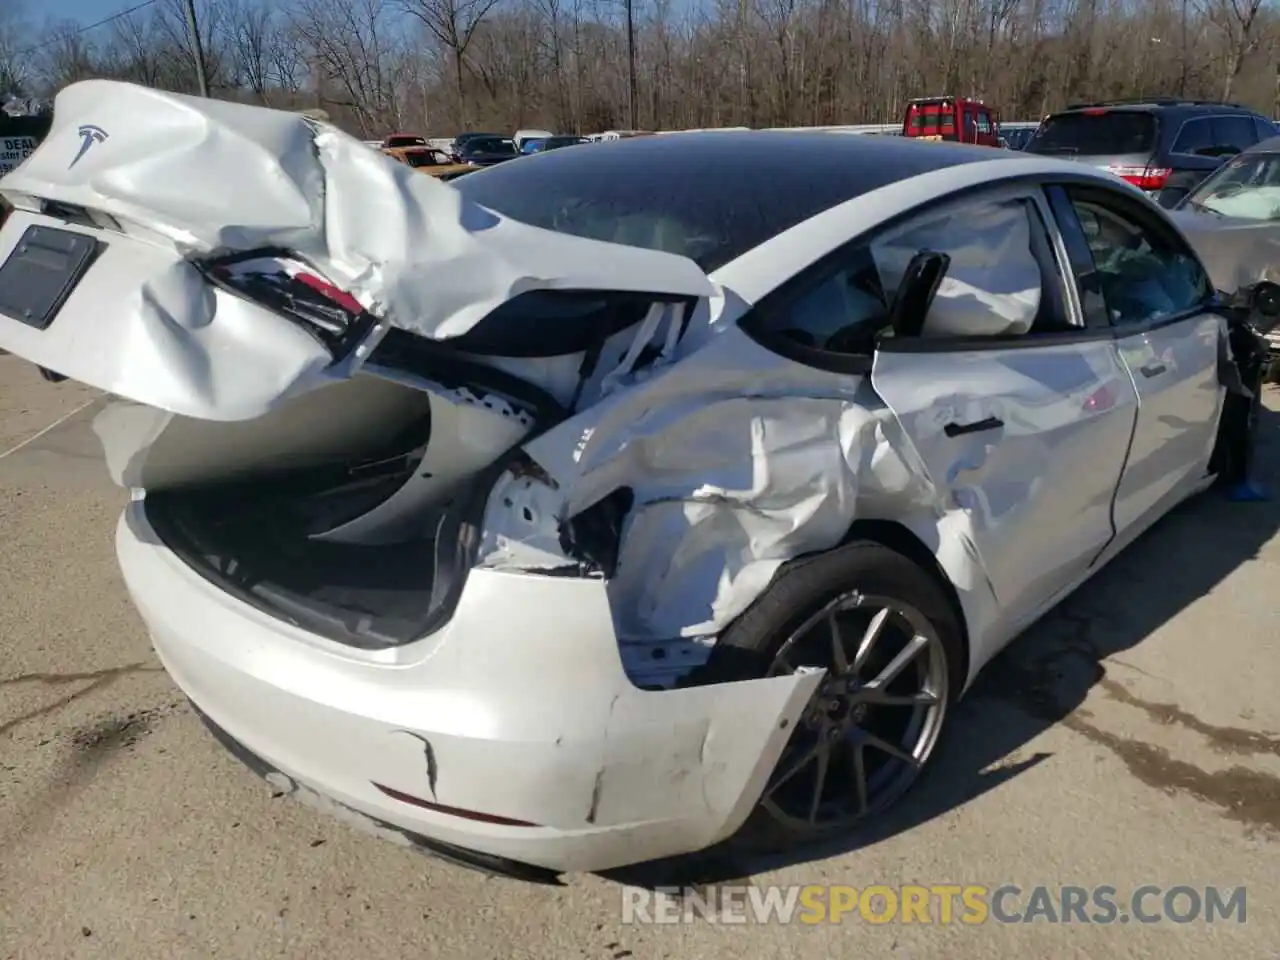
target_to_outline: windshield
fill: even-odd
[[[1148,153],[1154,149],[1156,138],[1156,120],[1151,114],[1137,111],[1112,111],[1102,110],[1067,113],[1051,117],[1044,121],[1024,149],[1027,153],[1096,156]]]
[[[1259,220],[1280,220],[1280,153],[1259,153],[1240,156],[1225,163],[1190,194],[1186,201],[1186,206],[1236,218]]]
[[[483,153],[499,155],[514,155],[518,153],[514,141],[508,138],[475,138],[465,142],[463,149],[468,153]]]
[[[435,156],[429,151],[408,151],[404,157],[408,165],[414,168],[435,165],[437,162]]]

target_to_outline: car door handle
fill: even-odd
[[[1165,364],[1161,363],[1150,363],[1140,368],[1140,372],[1147,378],[1153,378],[1165,372],[1167,368]]]
[[[946,424],[943,429],[946,436],[952,438],[965,434],[998,429],[1004,426],[1004,421],[994,416],[970,423],[961,423],[951,422]]]

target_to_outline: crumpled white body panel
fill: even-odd
[[[892,416],[878,401],[864,378],[816,370],[777,356],[734,328],[723,331],[678,363],[614,395],[525,446],[527,451],[555,480],[563,492],[563,506],[549,516],[572,516],[620,487],[631,487],[635,504],[625,523],[617,572],[609,587],[617,632],[622,642],[649,642],[678,637],[712,638],[759,596],[781,564],[801,554],[830,548],[842,540],[863,503],[889,492],[923,500],[929,495],[919,473],[905,468],[890,437],[896,430]],[[507,530],[512,539],[536,538],[536,523],[525,532]]]
[[[182,255],[281,247],[303,255],[382,320],[422,336],[442,339],[462,334],[495,307],[522,292],[539,289],[608,289],[701,297],[713,291],[706,276],[691,260],[670,254],[583,239],[524,225],[467,202],[451,187],[375,151],[342,132],[291,113],[169,93],[115,81],[93,80],[70,85],[58,95],[51,133],[27,162],[0,181],[0,193],[19,207],[34,208],[33,198],[49,198],[103,212],[167,239]],[[92,123],[107,134],[73,163],[85,140],[81,128]],[[234,171],[234,190],[228,189],[228,171]]]
[[[1280,222],[1227,217],[1187,210],[1175,210],[1169,214],[1191,243],[1204,263],[1216,288],[1230,295],[1263,281],[1280,284]]]

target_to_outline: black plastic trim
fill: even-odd
[[[5,316],[42,332],[52,324],[67,301],[106,247],[106,243],[92,235],[37,224],[33,224],[26,229],[11,253],[0,266],[0,291],[15,279],[11,274],[18,273],[17,282],[18,302],[8,302]],[[71,258],[70,269],[54,280],[59,285],[50,298],[37,297],[35,303],[22,303],[21,296],[29,296],[32,289],[48,288],[41,277],[33,278],[30,271],[19,273],[21,258],[29,245],[39,244],[45,235],[63,239],[71,244],[70,248],[57,253]]]

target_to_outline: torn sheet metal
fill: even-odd
[[[622,529],[620,557],[608,588],[617,632],[623,642],[645,643],[665,638],[714,636],[751,603],[787,559],[838,545],[861,508],[874,512],[877,498],[932,504],[932,494],[919,471],[902,463],[894,420],[861,377],[820,371],[779,357],[731,327],[688,356],[629,389],[608,396],[591,409],[530,442],[525,448],[558,488],[556,517],[572,517],[621,487],[631,489],[635,501]],[[504,535],[519,540],[508,515]],[[540,517],[554,509],[544,500]]]
[[[164,238],[185,256],[279,246],[305,256],[326,276],[391,325],[431,338],[458,337],[505,300],[534,289],[598,289],[701,298],[713,292],[707,277],[691,260],[676,255],[580,238],[524,225],[463,200],[456,190],[385,156],[340,131],[292,113],[175,94],[115,81],[93,80],[70,85],[57,96],[53,128],[45,141],[21,168],[0,180],[0,193],[21,209],[39,210],[39,197],[82,206]]]

